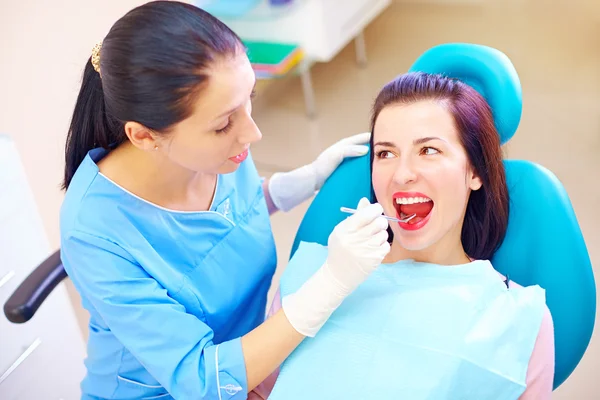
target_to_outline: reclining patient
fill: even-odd
[[[403,218],[416,215],[407,222],[390,222],[389,236],[390,250],[383,263],[347,298],[315,336],[304,341],[273,376],[256,391],[269,399],[404,399],[545,400],[551,397],[554,369],[554,343],[552,319],[545,303],[545,292],[537,286],[523,288],[496,272],[488,261],[501,243],[507,230],[509,202],[499,138],[489,105],[477,91],[463,82],[425,73],[408,73],[387,84],[377,96],[373,109],[371,147],[371,168],[374,199],[382,205],[386,215]],[[303,242],[285,270],[271,313],[282,307],[280,299],[293,293],[319,268],[327,257],[327,247]]]

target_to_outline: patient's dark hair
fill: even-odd
[[[461,81],[438,75],[415,72],[402,75],[390,82],[381,90],[374,103],[371,122],[371,150],[373,146],[373,137],[375,123],[381,111],[387,106],[399,104],[409,104],[424,100],[432,100],[443,101],[451,114],[458,130],[461,142],[467,154],[470,163],[483,183],[479,190],[471,192],[468,202],[461,237],[463,246],[467,255],[475,259],[490,259],[504,239],[508,223],[509,199],[499,137],[490,107],[484,98],[474,89]],[[371,151],[371,174],[373,163],[373,151]],[[391,230],[389,230],[390,240],[394,239]],[[372,191],[373,202],[376,196]]]
[[[206,85],[208,78],[207,71],[218,58],[236,55],[244,47],[239,37],[224,24],[206,12],[192,5],[174,1],[154,1],[133,9],[117,21],[104,39],[100,51],[100,74],[95,70],[90,56],[85,66],[82,83],[71,121],[66,144],[63,188],[67,189],[75,172],[90,150],[100,146],[109,151],[127,140],[124,130],[124,122],[135,121],[158,133],[166,133],[175,124],[189,117],[200,90]]]

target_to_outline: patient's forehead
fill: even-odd
[[[383,141],[389,141],[400,145],[406,143],[411,143],[415,140],[425,137],[438,137],[449,142],[458,142],[459,138],[454,119],[447,106],[444,102],[428,100],[407,104],[396,104],[385,107],[380,113],[376,121],[374,128],[374,142]]]

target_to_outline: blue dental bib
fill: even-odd
[[[445,266],[405,260],[392,264],[383,264],[356,290],[345,300],[315,337],[306,339],[284,363],[270,400],[331,399],[386,399],[435,400],[439,399],[516,400],[525,390],[528,365],[540,327],[545,308],[545,291],[538,286],[508,289],[488,261],[475,261],[465,265]],[[281,285],[282,298],[296,291],[326,260],[327,248],[315,243],[302,243],[282,276]]]

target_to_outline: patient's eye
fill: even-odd
[[[391,158],[395,155],[393,153],[388,150],[381,150],[377,152],[376,153],[377,158],[383,159],[387,158]]]
[[[426,155],[433,155],[441,152],[437,149],[432,147],[423,147],[421,150],[421,154]]]

